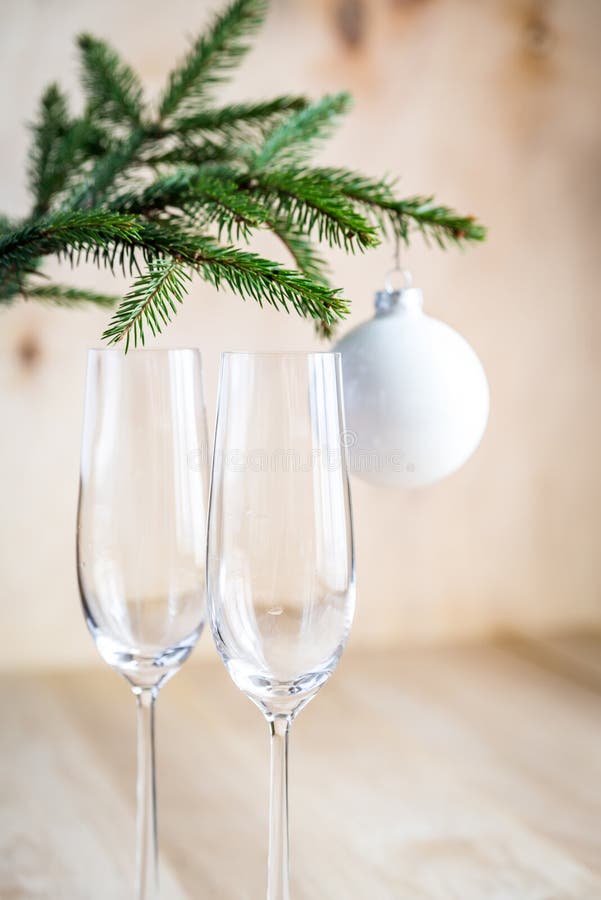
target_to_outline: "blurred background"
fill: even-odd
[[[591,0],[274,0],[271,15],[243,69],[222,96],[253,100],[288,91],[317,95],[347,87],[356,97],[356,107],[322,157],[375,175],[398,174],[400,195],[434,193],[439,200],[478,217],[490,228],[488,243],[462,252],[427,249],[417,237],[403,259],[424,291],[427,310],[464,334],[482,358],[491,385],[491,417],[485,438],[475,457],[458,473],[434,487],[401,493],[354,483],[358,570],[358,614],[352,638],[354,648],[474,640],[515,631],[533,636],[601,628],[601,477],[599,243],[601,232],[600,3]],[[86,348],[97,345],[107,318],[98,312],[56,311],[21,302],[0,315],[0,407],[2,415],[0,521],[0,626],[3,667],[61,667],[99,660],[85,628],[76,587],[74,537]],[[78,105],[75,35],[83,29],[110,40],[139,72],[152,95],[216,5],[205,0],[2,0],[0,36],[3,88],[0,146],[0,208],[12,217],[28,213],[25,177],[28,130],[42,88],[58,79]],[[311,324],[251,305],[196,281],[177,319],[158,343],[163,346],[199,346],[203,353],[209,423],[213,424],[220,351],[230,349],[317,349]],[[352,315],[339,334],[371,316],[373,297],[390,265],[393,247],[387,245],[360,257],[331,254],[333,280],[353,300]],[[115,288],[104,273],[83,269],[71,276],[80,285]],[[202,639],[200,654],[213,653],[210,640]]]

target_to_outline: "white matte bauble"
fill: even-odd
[[[489,391],[485,372],[475,352],[463,337],[446,324],[423,313],[421,291],[410,286],[400,290],[381,291],[376,296],[376,313],[373,319],[355,328],[336,345],[342,356],[347,432],[345,436],[354,473],[366,481],[387,486],[414,487],[430,484],[456,471],[475,451],[485,431],[489,409]]]

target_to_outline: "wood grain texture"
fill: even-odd
[[[302,900],[597,900],[601,895],[601,756],[601,694],[568,675],[564,665],[540,664],[541,653],[599,661],[601,642],[570,640],[545,646],[509,643],[474,648],[349,655],[326,687],[295,723],[292,738],[291,798],[294,899]],[[5,676],[0,685],[0,713],[3,724],[0,741],[0,897],[6,900],[47,897],[53,900],[125,900],[131,896],[134,825],[134,702],[124,682],[106,670],[63,674]],[[158,706],[159,801],[163,899],[257,900],[265,890],[268,731],[257,709],[235,689],[221,665],[189,665],[165,688]]]
[[[428,250],[418,240],[405,259],[424,291],[426,310],[463,332],[483,360],[491,386],[491,420],[481,448],[460,472],[436,486],[409,494],[354,484],[359,602],[352,642],[359,648],[491,637],[510,628],[534,635],[601,624],[601,478],[600,355],[599,238],[601,231],[601,53],[601,2],[595,0],[275,0],[269,19],[243,69],[225,95],[241,99],[298,91],[314,95],[347,87],[357,96],[354,111],[319,161],[376,173],[399,174],[402,194],[430,192],[466,212],[477,213],[491,228],[487,245],[463,253]],[[79,611],[73,549],[86,347],[98,344],[106,317],[97,311],[70,313],[23,303],[0,315],[0,406],[2,410],[0,536],[0,629],[5,641],[0,666],[74,665],[97,661]],[[0,140],[0,207],[16,215],[26,213],[25,171],[27,128],[42,88],[54,78],[78,98],[74,35],[83,30],[104,36],[139,70],[149,96],[155,96],[166,75],[219,0],[59,0],[1,0],[0,69],[5,82]],[[318,349],[311,325],[215,292],[198,281],[161,345],[202,348],[209,416],[213,420],[220,350]],[[332,253],[333,278],[353,300],[350,328],[372,315],[373,294],[390,266],[391,246],[352,259]],[[90,268],[77,274],[79,284],[118,292],[126,288]],[[276,245],[259,247],[278,255]]]

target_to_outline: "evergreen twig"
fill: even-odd
[[[271,229],[280,240],[292,258],[297,269],[302,272],[310,279],[316,282],[327,286],[329,282],[327,275],[328,268],[327,264],[315,249],[311,241],[307,239],[304,231],[288,222],[276,219],[271,222]]]
[[[314,151],[316,143],[324,139],[331,133],[341,116],[349,110],[353,100],[348,93],[342,92],[334,95],[329,95],[297,112],[276,127],[267,137],[263,145],[253,158],[252,163],[254,169],[261,170],[275,161],[280,165],[288,163],[298,164]]]
[[[167,130],[179,135],[195,132],[209,132],[214,133],[225,132],[226,136],[239,132],[243,137],[255,130],[264,131],[276,121],[294,112],[305,109],[309,103],[304,97],[283,96],[270,101],[255,103],[240,103],[214,109],[205,109],[192,115],[175,119],[172,128]]]
[[[38,284],[43,258],[51,254],[75,264],[82,258],[138,277],[116,310],[104,336],[108,341],[144,342],[146,328],[155,334],[169,322],[183,298],[193,272],[216,287],[226,286],[242,297],[315,319],[319,333],[327,337],[348,308],[339,291],[329,286],[325,262],[315,248],[316,241],[351,252],[369,249],[387,232],[408,242],[415,231],[442,247],[485,239],[485,229],[471,217],[461,215],[428,197],[399,198],[392,180],[372,178],[343,168],[311,166],[310,157],[350,108],[351,98],[344,92],[310,103],[304,97],[284,96],[265,101],[215,105],[214,91],[249,50],[249,40],[265,16],[269,0],[233,0],[194,43],[181,64],[171,73],[155,114],[144,105],[142,86],[136,74],[106,42],[86,34],[79,37],[86,108],[82,116],[72,118],[61,90],[52,84],[43,95],[33,130],[27,177],[33,202],[31,214],[19,223],[0,216],[0,304],[9,305],[17,296],[60,305],[94,304],[109,307],[115,298],[60,284]],[[291,269],[244,249],[256,229],[268,229],[278,238],[296,268]]]
[[[283,218],[308,234],[315,232],[319,241],[324,241],[332,246],[343,247],[348,253],[358,249],[362,250],[378,245],[379,239],[377,231],[353,204],[333,185],[320,178],[314,178],[312,173],[300,167],[265,172],[257,175],[253,182],[257,191],[276,212],[279,217]]]
[[[121,60],[115,51],[104,42],[95,38],[88,34],[81,34],[77,40],[81,51],[83,75],[82,79],[88,102],[88,115],[112,123],[131,123],[136,126],[140,124],[143,107],[143,91],[137,76],[130,67]]]
[[[144,323],[148,324],[154,336],[177,309],[168,299],[169,292],[173,289],[175,299],[180,303],[186,265],[200,272],[204,278],[217,288],[227,285],[243,298],[253,299],[261,306],[268,304],[288,312],[293,308],[300,316],[321,319],[330,324],[348,312],[347,304],[338,291],[317,283],[297,271],[285,268],[256,254],[230,247],[222,247],[210,239],[174,233],[163,226],[154,226],[154,234],[143,234],[145,243],[152,244],[157,252],[171,254],[160,259],[149,262],[149,271],[140,277],[117,310],[103,337],[115,343],[132,333],[136,344],[144,341]]]
[[[27,299],[32,299],[61,307],[68,307],[91,304],[105,309],[114,307],[119,301],[118,297],[84,289],[52,283],[34,286],[27,285],[23,291]]]
[[[225,79],[229,71],[235,67],[250,48],[249,39],[262,23],[267,9],[267,0],[234,0],[216,20],[206,34],[201,34],[180,66],[170,75],[167,88],[160,103],[160,116],[161,122],[177,113],[188,112],[195,114],[200,100],[205,101],[215,86]]]
[[[57,176],[61,178],[60,149],[70,124],[66,99],[56,84],[51,84],[41,97],[39,116],[32,129],[34,139],[29,157],[28,178],[29,188],[35,199],[34,215],[43,214],[48,208],[49,202],[55,191]]]
[[[140,228],[135,217],[105,210],[91,210],[89,211],[60,211],[26,224],[17,229],[0,236],[0,274],[15,262],[30,261],[40,256],[56,253],[63,254],[89,249],[104,248],[113,243],[129,243],[139,236]]]
[[[166,325],[176,311],[175,302],[182,303],[185,292],[185,282],[190,280],[190,275],[182,264],[174,258],[159,258],[150,262],[147,272],[138,278],[116,311],[102,337],[112,344],[125,338],[126,353],[133,335],[134,346],[145,343],[144,322],[155,336],[161,329],[161,324]]]
[[[139,192],[128,192],[114,198],[110,208],[139,215],[147,215],[156,210],[165,210],[171,207],[184,210],[187,216],[204,226],[215,221],[219,235],[225,234],[230,240],[234,236],[248,238],[251,230],[268,222],[268,214],[264,207],[250,195],[239,190],[236,181],[230,178],[227,170],[204,171],[192,169],[180,169],[174,173],[158,179]]]
[[[91,208],[103,201],[107,192],[115,187],[126,170],[135,164],[138,153],[148,138],[142,128],[135,128],[127,138],[111,146],[106,153],[98,158],[91,170],[82,172],[80,180],[75,186],[71,194],[66,200],[66,208]]]
[[[471,216],[460,216],[447,206],[436,204],[433,197],[414,197],[399,201],[395,195],[395,182],[391,180],[377,180],[348,170],[332,168],[319,168],[309,170],[315,180],[333,188],[374,216],[380,228],[385,232],[390,226],[394,234],[408,242],[411,225],[416,226],[426,240],[431,236],[442,249],[449,244],[464,241],[483,241],[486,236],[486,229]]]

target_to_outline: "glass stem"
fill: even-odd
[[[276,716],[269,722],[271,739],[270,794],[268,874],[267,900],[289,900],[289,839],[288,816],[288,743],[290,727],[292,719],[290,716]]]
[[[136,900],[155,900],[158,896],[158,859],[155,770],[155,702],[157,694],[157,688],[144,688],[135,690],[137,703],[138,753],[137,797],[136,892]]]

